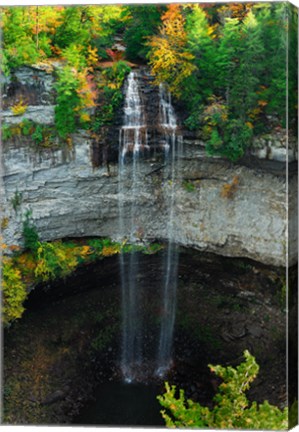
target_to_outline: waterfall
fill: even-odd
[[[144,140],[145,131],[144,118],[138,83],[138,75],[134,72],[130,72],[125,90],[124,122],[120,130],[119,143],[119,176],[118,180],[119,210],[119,235],[122,240],[131,243],[136,242],[137,232],[138,209],[137,205],[140,185],[140,167],[139,161],[140,153],[146,144]],[[122,314],[123,318],[122,333],[122,351],[121,368],[125,381],[130,382],[134,380],[136,371],[140,368],[142,361],[142,315],[140,309],[140,292],[137,281],[139,264],[137,252],[132,252],[127,255],[121,253],[119,258],[120,262],[120,268],[122,295]],[[125,194],[129,186],[130,194]]]
[[[120,253],[119,260],[122,298],[122,335],[121,368],[123,376],[126,382],[132,382],[150,374],[152,366],[155,370],[155,374],[162,377],[171,365],[171,358],[172,342],[175,319],[178,260],[178,249],[175,243],[175,227],[174,220],[176,188],[179,177],[179,155],[181,150],[182,142],[177,132],[177,121],[171,101],[170,94],[164,85],[159,86],[159,124],[154,126],[162,132],[164,158],[166,167],[163,180],[164,186],[164,199],[166,203],[167,213],[166,235],[168,239],[168,246],[163,258],[163,279],[161,283],[161,303],[162,314],[159,331],[153,347],[155,359],[150,359],[151,365],[149,365],[145,347],[147,320],[143,315],[143,306],[146,296],[138,279],[140,265],[138,253],[133,251],[129,254]],[[144,109],[140,92],[140,75],[136,72],[129,72],[125,88],[124,117],[119,136],[118,208],[119,212],[119,237],[122,242],[132,244],[138,242],[138,213],[144,178],[141,171],[141,164],[142,156],[148,149],[148,140]]]
[[[182,153],[182,137],[178,134],[177,127],[177,121],[171,101],[171,96],[165,85],[160,84],[159,89],[159,108],[160,124],[164,136],[165,148],[165,160],[166,168],[164,174],[164,198],[167,204],[168,213],[166,231],[167,232],[168,244],[167,250],[163,259],[164,277],[162,295],[162,302],[163,314],[161,320],[159,343],[157,357],[157,361],[156,374],[162,377],[171,366],[172,346],[174,328],[176,311],[176,296],[178,272],[178,247],[175,242],[175,226],[174,222],[176,198],[176,191],[180,178],[180,157]]]

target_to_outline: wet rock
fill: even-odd
[[[258,338],[260,338],[262,335],[263,331],[261,327],[257,324],[247,324],[246,327],[251,336]]]
[[[246,337],[246,329],[242,324],[241,326],[236,323],[236,326],[232,328],[226,329],[222,329],[221,334],[222,339],[226,342],[228,342],[235,341],[235,340],[243,338],[245,335]]]
[[[66,397],[66,391],[64,390],[56,390],[56,391],[47,396],[41,403],[41,405],[50,405],[62,400]]]

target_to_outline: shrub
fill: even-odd
[[[22,232],[24,240],[24,247],[36,254],[39,243],[39,238],[36,227],[34,225],[31,218],[32,214],[31,211],[27,211],[25,215],[25,218],[23,222],[23,232]]]
[[[42,242],[44,243],[39,242],[37,250],[37,265],[34,272],[36,278],[42,281],[46,281],[50,279],[54,279],[57,277],[64,277],[72,272],[77,266],[78,262],[75,256],[71,255],[67,255],[64,247],[61,242],[56,242],[52,243]]]
[[[11,107],[11,109],[12,113],[16,116],[23,115],[26,111],[28,107],[23,101],[24,100],[20,100],[17,104]]]
[[[35,142],[38,145],[42,143],[44,139],[43,132],[43,126],[41,125],[37,125],[34,132],[33,131],[32,138]]]
[[[194,192],[196,190],[196,186],[190,181],[183,181],[182,185],[187,192]]]
[[[22,193],[21,193],[17,190],[16,190],[13,197],[11,198],[10,202],[16,214],[18,211],[22,203]]]
[[[215,403],[213,409],[210,409],[190,400],[185,400],[184,390],[180,390],[178,399],[175,395],[176,391],[176,387],[165,383],[166,389],[166,393],[158,397],[160,404],[170,412],[167,414],[165,410],[161,411],[162,415],[165,420],[167,427],[192,428],[231,429],[270,429],[278,430],[287,429],[288,425],[288,409],[281,410],[277,407],[271,405],[266,401],[259,405],[255,402],[250,403],[247,398],[245,393],[258,374],[259,367],[254,358],[248,351],[244,352],[245,361],[236,368],[230,366],[226,367],[209,365],[211,371],[221,378],[223,382],[219,385],[218,392],[214,398]]]
[[[76,128],[76,112],[80,104],[80,99],[77,93],[79,86],[79,81],[75,71],[71,66],[65,66],[58,74],[58,80],[56,84],[57,96],[57,104],[55,108],[55,123],[59,137],[66,139],[69,134],[74,132]]]
[[[2,296],[3,294],[2,311],[3,322],[5,326],[10,322],[20,317],[24,311],[23,303],[27,296],[26,287],[22,280],[20,271],[16,269],[12,260],[13,259],[6,258],[3,260],[2,271]]]
[[[3,141],[6,141],[10,139],[13,135],[10,125],[4,123],[3,125],[2,123],[1,136]]]
[[[21,131],[22,135],[27,136],[33,134],[34,130],[34,123],[31,121],[27,119],[24,119],[21,124]]]

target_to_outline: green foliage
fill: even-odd
[[[27,119],[24,119],[21,124],[21,129],[22,135],[26,136],[30,136],[33,132],[34,128],[34,123],[31,121]]]
[[[2,124],[1,133],[1,137],[3,141],[6,141],[13,137],[13,134],[10,126],[11,125],[3,123],[5,124]]]
[[[102,6],[98,5],[4,7],[2,11],[3,33],[3,49],[1,55],[1,69],[7,75],[12,68],[56,57],[63,66],[57,73],[57,104],[55,112],[55,121],[58,137],[69,142],[69,135],[79,127],[91,128],[96,134],[101,127],[111,124],[122,101],[121,87],[129,66],[124,62],[116,62],[117,56],[113,58],[113,67],[101,67],[100,61],[105,58],[115,42],[114,36],[123,35],[126,46],[125,56],[134,61],[147,61],[155,78],[155,83],[167,83],[171,92],[180,103],[186,114],[185,125],[203,138],[207,144],[207,154],[218,154],[234,161],[241,157],[252,144],[252,136],[270,132],[274,126],[286,127],[286,101],[288,95],[289,127],[296,131],[297,113],[297,102],[298,14],[293,6],[285,2],[267,3],[261,3],[216,5],[210,8],[198,4],[129,6]],[[3,125],[2,137],[5,141],[17,135],[34,136],[37,145],[52,145],[53,141],[47,139],[45,131],[38,128],[32,129],[28,123],[20,127]],[[205,113],[211,106],[211,100],[220,101],[226,118],[217,117],[216,112],[209,115]],[[91,118],[88,109],[96,106],[97,101],[96,118]],[[16,114],[21,114],[25,106],[16,106]]]
[[[34,36],[31,31],[32,21],[32,17],[28,12],[30,11],[25,7],[13,7],[4,9],[5,13],[2,15],[3,21],[3,41],[5,52],[6,71],[18,67],[24,64],[33,64],[39,59],[40,55],[36,48],[36,44],[34,40]]]
[[[163,249],[164,246],[162,244],[158,243],[151,243],[145,248],[143,252],[146,254],[154,254],[158,252]]]
[[[43,125],[39,124],[27,119],[23,119],[20,123],[16,124],[2,124],[2,137],[3,141],[9,140],[15,137],[29,137],[34,143],[37,147],[50,147],[57,144],[57,140],[56,131],[53,126]]]
[[[23,230],[22,232],[24,240],[24,248],[31,251],[36,255],[37,251],[39,244],[39,236],[36,228],[32,221],[32,213],[31,211],[27,211],[25,215],[25,218],[23,222]]]
[[[222,382],[219,386],[218,391],[214,399],[214,405],[212,410],[188,399],[186,402],[183,389],[179,391],[179,397],[176,397],[176,387],[165,383],[166,389],[166,393],[158,397],[160,404],[169,411],[161,411],[167,427],[192,428],[231,429],[270,429],[278,430],[287,429],[288,425],[288,412],[287,407],[282,411],[277,407],[271,405],[266,401],[260,405],[255,402],[250,403],[246,396],[246,392],[258,374],[259,367],[254,358],[248,351],[244,352],[245,361],[235,368],[230,366],[226,367],[209,365],[211,371],[221,378]]]
[[[148,254],[152,254],[158,252],[163,246],[157,243],[146,245],[136,245],[120,244],[109,239],[90,239],[85,244],[81,242],[65,242],[59,241],[51,242],[40,242],[37,231],[31,220],[31,213],[27,211],[23,225],[23,232],[25,252],[22,253],[16,252],[13,258],[4,257],[3,262],[3,303],[4,307],[3,319],[6,325],[11,321],[15,319],[20,318],[24,309],[22,305],[27,295],[26,284],[33,285],[39,282],[45,282],[69,275],[80,265],[120,253],[142,252]],[[94,340],[94,348],[96,349],[105,345],[110,339],[112,329],[106,329],[103,334]],[[15,247],[15,251],[19,250]]]
[[[119,61],[114,63],[111,67],[106,68],[102,71],[101,80],[99,85],[100,93],[96,114],[93,122],[92,129],[94,132],[98,132],[100,128],[106,125],[110,125],[113,121],[117,110],[120,106],[123,100],[123,94],[121,90],[125,78],[131,69],[125,61]]]
[[[11,204],[16,214],[18,211],[22,203],[22,193],[21,193],[17,190],[16,190],[13,197],[11,199]]]
[[[42,143],[44,139],[43,134],[43,126],[41,125],[37,125],[34,132],[32,134],[32,138],[35,142],[38,145]]]
[[[145,60],[149,51],[149,48],[147,44],[148,37],[153,35],[161,24],[161,15],[165,8],[164,6],[155,6],[149,5],[143,6],[128,6],[123,13],[128,17],[128,20],[124,36],[124,40],[126,44],[126,55],[128,59],[133,60],[140,59]]]
[[[67,62],[67,64],[71,65],[78,70],[79,70],[86,67],[87,65],[87,60],[86,60],[84,47],[76,42],[72,42],[72,43],[62,50],[62,56]]]
[[[118,89],[121,88],[121,87],[126,76],[131,70],[130,66],[125,62],[120,60],[120,61],[115,62],[111,67],[107,68],[103,71],[103,74],[107,79],[110,84],[113,83]]]
[[[289,418],[289,428],[292,428],[298,425],[298,401],[296,398],[293,403],[292,403],[290,407]]]
[[[79,81],[72,67],[70,66],[66,66],[60,70],[58,74],[58,80],[56,84],[57,96],[57,104],[55,108],[55,123],[58,134],[61,138],[66,139],[69,134],[74,132],[76,128],[76,109],[78,108],[80,101],[77,91],[79,87]]]
[[[91,8],[87,6],[79,6],[75,7],[67,7],[63,10],[62,15],[62,20],[61,25],[57,28],[54,39],[54,44],[60,48],[64,49],[75,43],[85,45],[89,43],[91,36],[90,32],[91,20],[90,22],[91,16],[90,17]]]
[[[13,260],[6,258],[3,260],[2,269],[2,316],[4,325],[8,325],[12,321],[20,317],[24,311],[23,303],[27,296],[26,287],[22,280],[21,273],[14,265]]]
[[[66,255],[65,250],[61,242],[50,243],[44,242],[43,243],[39,242],[36,253],[37,263],[35,270],[35,276],[38,280],[45,281],[59,277],[64,277],[69,274],[77,267],[78,263],[75,257]]]
[[[194,192],[196,189],[195,184],[190,181],[184,180],[186,181],[183,181],[182,185],[187,192]]]

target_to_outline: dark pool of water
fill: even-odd
[[[91,402],[83,408],[80,414],[73,423],[80,425],[119,426],[166,426],[160,412],[162,408],[156,398],[158,394],[161,394],[160,387],[153,384],[147,384],[116,382],[108,382],[100,385],[95,392],[95,400]]]

